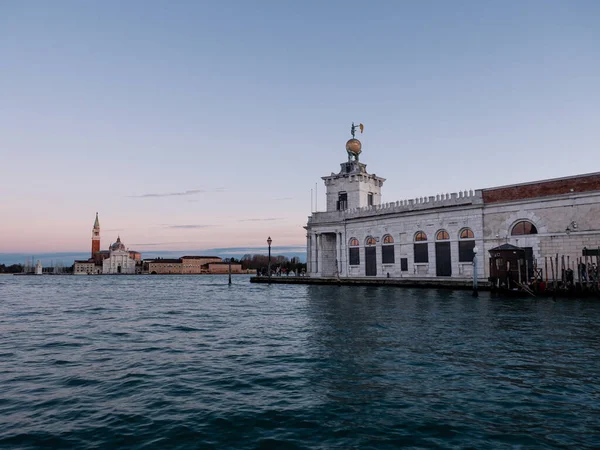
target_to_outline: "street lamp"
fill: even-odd
[[[271,248],[272,240],[270,236],[269,236],[267,240],[268,248],[268,275],[270,281],[271,275]]]
[[[478,250],[477,246],[474,246],[473,251],[473,297],[478,297],[477,276],[477,256]]]

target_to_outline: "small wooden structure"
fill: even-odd
[[[489,280],[492,286],[499,288],[513,289],[527,281],[526,253],[525,249],[506,243],[490,250],[490,276]]]

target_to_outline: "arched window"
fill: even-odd
[[[360,265],[360,257],[359,253],[360,251],[359,247],[360,245],[359,240],[355,238],[351,238],[349,241],[349,265],[352,266],[356,266]]]
[[[513,227],[511,233],[512,236],[529,235],[538,234],[536,226],[532,223],[528,221],[523,220],[516,223]]]
[[[448,232],[444,230],[441,230],[437,232],[436,236],[436,240],[440,241],[443,240],[449,240],[449,236]]]
[[[394,249],[394,241],[392,235],[386,235],[383,237],[382,254],[382,264],[394,264],[395,260]]]
[[[414,239],[416,242],[423,241],[427,241],[427,235],[422,231],[418,231],[415,235]]]
[[[460,235],[459,234],[460,239],[474,239],[474,234],[470,228],[465,228],[461,230]]]
[[[474,254],[473,250],[475,246],[474,233],[470,228],[465,228],[460,231],[459,236],[460,239],[458,244],[459,250],[459,262],[473,262]]]
[[[427,235],[422,231],[418,231],[413,238],[415,242],[413,246],[414,252],[414,263],[428,263],[428,252]]]
[[[366,238],[365,242],[365,246],[372,246],[376,245],[376,239],[370,236]]]

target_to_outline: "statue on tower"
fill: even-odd
[[[353,122],[351,128],[351,132],[352,138],[346,142],[346,148],[348,155],[348,162],[356,161],[357,163],[359,160],[359,155],[362,150],[362,145],[360,141],[355,138],[356,128],[358,127],[362,135],[364,128],[362,122],[357,126]]]

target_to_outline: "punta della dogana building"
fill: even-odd
[[[363,145],[354,136],[354,124],[351,138],[346,145],[348,160],[341,163],[340,171],[323,177],[326,190],[326,211],[311,213],[306,226],[308,274],[313,277],[358,277],[473,278],[474,248],[479,249],[478,277],[489,277],[492,256],[495,264],[500,259],[493,250],[510,245],[519,248],[530,277],[535,267],[543,267],[548,257],[565,256],[570,268],[582,256],[598,254],[600,244],[600,172],[532,182],[382,203],[381,196],[386,179],[368,172],[366,164],[359,160]]]

